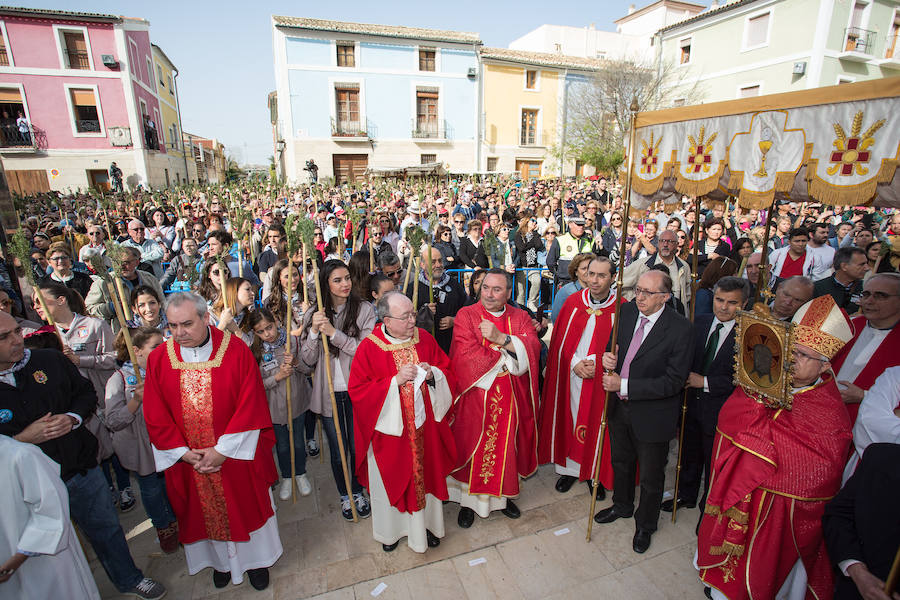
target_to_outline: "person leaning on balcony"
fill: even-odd
[[[18,117],[16,120],[16,125],[22,142],[26,145],[32,145],[31,127],[30,123],[24,115],[22,111],[18,111]]]

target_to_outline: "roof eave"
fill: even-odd
[[[85,13],[69,11],[57,11],[46,9],[33,9],[18,7],[14,7],[0,6],[0,15],[11,16],[16,16],[26,18],[38,18],[88,22],[109,23],[119,23],[123,21],[123,17],[109,14],[93,13]]]

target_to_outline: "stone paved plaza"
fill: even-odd
[[[337,494],[328,463],[315,458],[307,463],[314,493],[292,505],[290,501],[276,503],[284,554],[271,570],[271,585],[263,592],[254,591],[246,577],[242,585],[215,589],[209,568],[194,576],[187,575],[183,549],[168,557],[160,552],[155,534],[140,505],[121,517],[135,560],[145,573],[164,582],[172,599],[208,598],[218,600],[372,599],[480,599],[606,598],[618,600],[703,599],[703,591],[690,562],[696,546],[694,532],[698,509],[680,510],[677,525],[664,512],[648,553],[637,555],[630,548],[635,525],[632,518],[594,527],[592,543],[585,542],[589,497],[586,485],[580,483],[563,495],[553,490],[556,479],[552,465],[546,465],[524,483],[518,503],[523,515],[514,521],[496,512],[464,531],[456,525],[457,504],[444,505],[446,533],[440,546],[421,555],[408,550],[403,539],[395,552],[387,554],[373,538],[369,519],[353,524],[341,518]],[[88,554],[103,598],[120,599],[96,559]],[[674,485],[675,445],[673,441],[668,470],[668,490]],[[610,494],[597,508],[611,505]]]

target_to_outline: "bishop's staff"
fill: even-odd
[[[323,350],[325,371],[331,404],[334,424],[344,479],[347,492],[351,493],[350,473],[348,468],[334,388],[327,334],[320,330],[321,342]],[[315,225],[311,219],[300,217],[295,227],[300,233],[303,245],[307,248],[312,245]],[[320,312],[324,311],[321,286],[319,279],[317,262],[312,260],[314,281],[315,279],[317,307]],[[355,503],[351,498],[350,504],[354,523],[358,521],[358,516]],[[347,435],[353,435],[352,431]],[[332,447],[331,452],[336,450]]]
[[[700,197],[695,199],[695,215],[693,231],[693,250],[691,274],[690,320],[693,325],[695,318],[696,294],[699,286],[698,275],[699,245],[700,215]],[[684,391],[681,412],[681,425],[679,433],[678,454],[676,466],[674,494],[673,499],[672,522],[676,522],[678,495],[682,465],[684,436],[687,409],[688,395],[693,392],[692,388],[686,387]]]
[[[603,440],[607,423],[607,411],[612,393],[607,390],[601,414],[598,443],[592,482],[593,482],[588,521],[586,540],[591,542],[592,527],[594,522],[593,518],[596,505],[600,474],[600,468],[603,450]],[[631,185],[634,157],[636,126],[636,115],[639,109],[637,98],[634,97],[629,108],[631,113],[626,176],[626,183],[624,193],[625,202],[624,213],[627,217],[630,211],[631,199]],[[623,280],[627,233],[623,230],[620,243],[619,264],[617,269],[616,298],[614,308],[615,312],[610,340],[614,346],[617,338],[623,286]]]

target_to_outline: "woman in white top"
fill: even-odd
[[[370,515],[370,508],[362,487],[354,475],[353,421],[352,406],[347,390],[350,365],[359,343],[373,331],[376,321],[375,311],[371,304],[358,297],[353,291],[348,267],[342,261],[330,260],[325,262],[319,275],[324,311],[308,311],[304,318],[304,329],[301,340],[301,359],[310,368],[315,367],[310,407],[311,412],[321,415],[323,427],[329,445],[332,471],[341,499],[343,517],[352,521],[350,492],[361,517]],[[328,338],[329,351],[338,415],[333,415],[327,382],[321,332]],[[342,470],[334,421],[338,417],[351,478],[351,490],[347,491]]]

